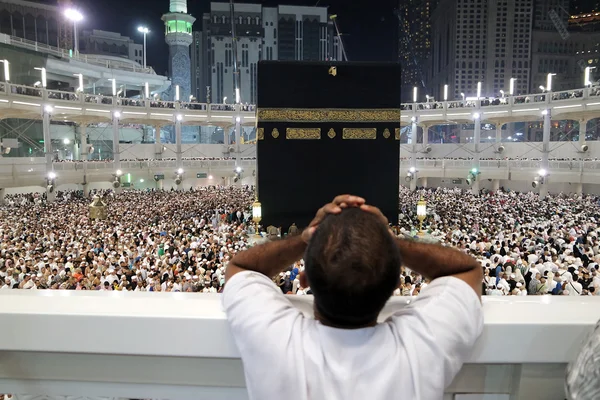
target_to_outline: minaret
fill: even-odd
[[[196,19],[187,13],[187,0],[170,0],[170,6],[169,13],[163,14],[162,19],[165,23],[166,42],[169,46],[169,71],[172,81],[172,86],[169,93],[170,99],[175,100],[175,86],[179,84],[179,100],[184,101],[189,101],[189,97],[191,93],[191,67],[189,46],[193,43],[192,26]]]

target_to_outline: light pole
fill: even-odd
[[[448,99],[448,86],[446,83],[444,86],[443,97],[444,101],[447,101]]]
[[[590,87],[592,84],[590,77],[591,73],[590,75],[591,70],[595,69],[597,67],[589,67],[589,66],[585,68],[584,81],[584,86],[586,87]]]
[[[74,47],[74,52],[76,56],[79,55],[78,36],[77,23],[83,20],[83,15],[77,10],[72,8],[68,8],[65,12],[66,17],[73,22]]]
[[[44,89],[47,87],[47,73],[46,68],[43,67],[41,68],[36,67],[35,70],[37,70],[41,71],[41,84]]]
[[[147,42],[147,38],[146,40],[147,35],[150,31],[147,27],[141,26],[139,28],[138,26],[138,31],[142,33],[143,35],[143,39],[144,43],[143,46],[143,67],[145,68],[147,67],[146,56],[146,50],[147,48],[146,44]]]
[[[510,78],[509,85],[509,93],[512,97],[514,94],[514,85],[516,78]]]
[[[5,60],[0,60],[0,63],[3,63],[4,65],[4,79],[7,83],[8,82],[10,81],[10,69],[9,64],[10,64],[8,60],[4,59]]]
[[[549,73],[547,76],[547,81],[546,90],[549,92],[553,91],[552,90],[552,76],[556,75],[556,73]]]
[[[78,77],[79,86],[76,91],[81,92],[85,91],[84,90],[83,75],[81,74],[75,74],[73,75]]]

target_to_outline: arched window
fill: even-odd
[[[36,34],[37,36],[36,27],[36,22],[34,17],[30,14],[26,14],[25,17],[25,38],[32,41],[36,41]]]
[[[11,29],[11,18],[10,14],[7,10],[3,10],[1,11],[0,12],[0,33],[10,35],[12,34]]]
[[[11,34],[15,36],[23,38],[24,37],[23,24],[23,17],[21,13],[17,12],[16,12],[12,14],[13,22],[13,31]]]
[[[46,21],[45,17],[39,15],[36,19],[37,36],[37,40],[38,42],[47,44],[48,42],[48,38],[46,26]]]

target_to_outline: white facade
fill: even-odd
[[[432,55],[427,76],[432,93],[428,93],[438,99],[443,99],[443,85],[449,84],[449,100],[462,98],[461,92],[467,97],[477,97],[477,85],[481,82],[481,97],[498,96],[499,90],[509,91],[511,77],[515,79],[514,94],[527,93],[529,88],[532,19],[531,12],[534,0],[500,0],[496,2],[485,2],[481,0],[442,0],[432,15],[432,36],[436,49]]]
[[[314,61],[337,60],[341,58],[341,47],[334,44],[333,30],[325,7],[310,7],[290,6],[264,7],[259,4],[235,4],[235,16],[238,59],[241,77],[241,103],[255,103],[257,98],[257,70],[259,60],[295,60]],[[235,103],[235,93],[233,69],[233,45],[231,35],[231,25],[229,3],[211,3],[211,11],[203,16],[203,31],[196,33],[192,50],[192,72],[193,94],[204,102],[209,85],[212,103],[222,103],[226,97],[226,103]],[[204,53],[199,55],[194,52]]]
[[[93,30],[91,31],[83,31],[80,41],[80,47],[81,53],[107,55],[118,57],[123,57],[143,65],[143,45],[135,43],[132,39],[115,32],[111,32],[99,30]]]

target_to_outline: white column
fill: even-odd
[[[119,144],[120,139],[119,130],[119,118],[113,114],[112,124],[113,136],[113,173],[121,169],[120,151]],[[120,186],[119,188],[115,189],[115,193],[120,193],[122,189]]]
[[[588,120],[582,118],[579,122],[579,138],[578,142],[579,146],[580,147],[586,143],[586,139],[585,139],[587,131],[587,124]]]
[[[161,159],[162,157],[162,148],[163,146],[161,140],[161,126],[160,124],[156,124],[154,128],[155,130],[155,158],[157,159]]]
[[[500,144],[502,141],[502,126],[505,125],[501,123],[497,123],[495,124],[496,128],[496,133],[495,140],[496,144]]]
[[[224,133],[224,144],[227,146],[231,145],[230,144],[230,133],[229,135],[230,126],[228,126],[223,129]]]
[[[550,145],[551,123],[551,111],[547,110],[543,117],[543,140],[542,157],[541,168],[546,170],[549,174],[549,159]],[[547,176],[544,179],[544,184],[540,185],[540,193],[539,191],[540,198],[545,198],[548,193],[548,186],[549,176]]]
[[[481,118],[475,118],[474,121],[474,136],[473,134],[474,147],[473,162],[472,167],[477,169],[479,172],[480,164],[480,157],[479,150],[480,146],[481,126]],[[480,188],[480,179],[481,175],[476,175],[472,187],[472,193],[478,196]]]
[[[498,179],[494,179],[492,182],[492,191],[496,192],[497,191],[500,189],[500,180]]]
[[[84,180],[85,184],[83,185],[84,197],[89,198],[89,185],[87,182],[87,169],[88,165],[87,164],[89,155],[88,151],[87,134],[86,129],[88,124],[84,123],[80,125],[80,148],[81,146],[80,153],[80,158],[83,162]]]
[[[182,124],[180,120],[176,118],[175,124],[175,128],[176,150],[176,165],[177,169],[183,168],[182,157]],[[183,181],[180,185],[177,185],[177,190],[181,189]]]
[[[0,205],[4,205],[5,203],[5,188],[0,188]]]
[[[417,140],[418,126],[416,121],[413,121],[411,127],[411,153],[410,166],[416,170],[416,162],[417,144]],[[415,191],[417,187],[417,176],[413,174],[413,178],[410,182],[410,190]]]
[[[422,125],[423,139],[423,147],[425,148],[428,144],[429,139],[428,136],[430,125],[424,124]],[[428,183],[427,181],[427,177],[422,177],[421,176],[420,181],[422,187],[427,187]]]
[[[46,178],[48,178],[48,174],[53,171],[53,155],[51,139],[50,124],[50,114],[49,110],[44,110],[42,124],[43,128],[44,148],[46,167]],[[56,186],[54,192],[50,193],[47,188],[46,191],[47,199],[48,203],[55,201],[56,194],[55,196]]]
[[[575,193],[581,195],[583,192],[583,184],[581,183],[576,183],[575,186]]]

